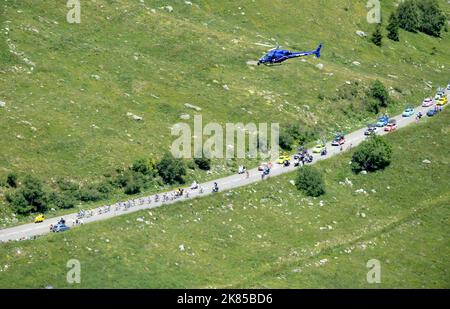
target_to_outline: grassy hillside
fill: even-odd
[[[180,120],[180,115],[197,113],[183,106],[187,102],[201,107],[204,122],[276,122],[299,121],[329,135],[337,129],[347,131],[364,123],[369,116],[364,110],[359,97],[348,100],[336,100],[336,89],[345,89],[347,81],[359,83],[360,90],[376,77],[403,93],[391,92],[399,103],[391,109],[398,112],[406,103],[417,102],[430,93],[424,82],[429,80],[435,86],[447,82],[450,40],[448,32],[438,39],[419,34],[401,33],[401,42],[395,43],[385,40],[385,47],[379,48],[354,34],[356,30],[372,31],[375,27],[366,22],[366,1],[195,1],[191,6],[180,0],[170,2],[173,12],[162,8],[168,1],[149,1],[99,0],[82,2],[82,19],[79,25],[66,23],[66,0],[1,0],[0,100],[7,102],[7,108],[0,110],[0,178],[12,171],[34,173],[44,178],[63,176],[89,179],[130,163],[140,156],[159,156],[172,142],[169,128]],[[265,50],[279,42],[285,48],[309,50],[324,42],[323,58],[293,61],[277,68],[257,67],[246,63],[260,57]],[[142,116],[145,121],[138,123],[126,116],[127,111]],[[383,10],[386,14],[393,9],[393,1],[383,1]],[[314,66],[319,63],[325,65],[322,71]],[[436,48],[436,55],[430,55],[432,46]],[[360,66],[351,65],[353,61],[360,61]],[[318,99],[319,93],[326,98],[322,101]],[[445,0],[440,3],[448,11]],[[14,50],[16,54],[7,53],[7,49]]]
[[[383,137],[393,145],[393,161],[386,170],[366,175],[354,175],[349,168],[350,152],[319,163],[315,165],[324,173],[327,195],[316,199],[302,196],[290,182],[295,177],[293,173],[270,179],[261,183],[212,196],[90,224],[61,234],[49,235],[32,241],[4,244],[0,247],[0,287],[43,287],[49,285],[56,287],[124,287],[194,288],[203,287],[293,287],[398,288],[449,288],[449,215],[450,190],[448,179],[450,164],[447,150],[450,146],[450,113],[447,109],[440,115]],[[67,260],[76,258],[82,263],[81,284],[72,286],[66,284]],[[366,262],[372,258],[381,261],[381,285],[369,285],[366,281]],[[362,188],[367,193],[356,193]],[[432,163],[422,163],[426,159]]]

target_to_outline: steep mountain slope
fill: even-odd
[[[434,87],[448,81],[450,40],[447,32],[440,40],[420,34],[401,33],[401,43],[395,43],[385,40],[385,47],[379,48],[354,34],[356,30],[372,31],[375,27],[366,22],[366,1],[195,1],[191,6],[184,1],[139,1],[109,0],[81,1],[81,24],[67,24],[66,20],[66,1],[3,0],[1,22],[0,99],[8,105],[0,111],[0,178],[10,171],[33,172],[43,177],[68,176],[89,179],[143,156],[159,156],[172,142],[169,128],[180,120],[180,115],[198,113],[185,107],[185,102],[200,106],[204,122],[300,122],[327,136],[338,129],[345,131],[363,124],[369,117],[358,95],[343,100],[337,99],[336,88],[356,87],[360,94],[371,80],[378,78],[388,86],[398,89],[391,92],[399,103],[391,108],[397,112],[407,103],[420,100],[431,92],[424,82],[430,81]],[[246,62],[258,59],[264,51],[278,43],[287,48],[305,50],[314,49],[320,41],[325,43],[323,58],[294,61],[279,67],[256,67]],[[394,1],[383,1],[383,11],[386,15],[394,6]],[[136,122],[127,117],[128,112],[143,116],[143,122]],[[320,62],[324,65],[323,71],[315,67]],[[432,47],[436,48],[435,56],[430,54]]]

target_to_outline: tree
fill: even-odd
[[[397,9],[399,27],[407,31],[412,32],[417,32],[420,27],[420,12],[416,0],[407,0],[400,3]]]
[[[7,183],[9,187],[16,188],[17,186],[17,174],[13,173],[10,173],[7,175],[6,182]]]
[[[373,135],[367,140],[362,143],[354,153],[352,157],[352,170],[357,173],[363,170],[368,171],[374,171],[382,169],[390,165],[392,154],[392,147],[379,136]]]
[[[312,166],[307,165],[299,169],[297,175],[295,182],[297,189],[301,191],[308,196],[315,197],[325,194],[325,187],[322,175],[317,169]]]
[[[398,18],[396,13],[392,13],[389,18],[389,20],[387,28],[388,33],[387,37],[391,40],[395,41],[399,41],[399,23]]]
[[[420,31],[427,34],[432,36],[439,37],[443,28],[446,23],[446,16],[440,8],[436,0],[421,0],[418,4],[418,8],[420,12]]]
[[[144,175],[148,175],[152,173],[152,169],[150,167],[148,160],[144,159],[139,159],[135,161],[134,161],[130,168],[130,170],[134,171],[135,172],[140,173]]]
[[[184,162],[180,159],[175,158],[171,153],[166,153],[160,161],[156,165],[159,174],[165,183],[170,184],[179,183],[183,183],[185,182],[183,177],[186,175],[186,168]]]
[[[376,45],[380,47],[382,46],[382,42],[383,36],[382,31],[381,24],[377,24],[376,28],[373,34],[372,33],[371,41]]]

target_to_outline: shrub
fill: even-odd
[[[387,107],[390,101],[389,93],[388,92],[383,84],[383,83],[378,80],[375,80],[371,85],[367,93],[368,99],[367,97],[366,101],[368,104],[368,109],[371,111],[378,113],[379,109],[382,107]]]
[[[69,193],[62,193],[52,192],[49,197],[49,204],[61,209],[67,209],[75,207],[76,201],[74,197]]]
[[[370,171],[374,171],[378,170],[383,169],[389,165],[391,161],[392,153],[392,147],[380,137],[375,135],[376,136],[372,136],[361,144],[354,153],[352,157],[352,169],[355,173],[359,172],[363,170]]]
[[[75,197],[79,200],[85,202],[93,202],[98,201],[104,198],[104,195],[100,192],[97,189],[94,185],[90,185],[88,186],[79,188],[75,194]]]
[[[137,194],[141,192],[141,184],[137,181],[135,179],[131,179],[126,185],[124,189],[124,193],[130,195]]]
[[[17,174],[13,173],[9,173],[6,178],[6,182],[9,187],[16,188],[17,186],[17,178],[18,180]]]
[[[294,142],[294,138],[292,137],[291,133],[286,130],[287,129],[282,129],[279,134],[279,145],[282,149],[287,150],[291,150]]]
[[[206,171],[211,169],[211,159],[207,158],[203,156],[204,157],[199,158],[195,158],[194,161],[197,166],[202,170],[204,170]]]
[[[140,173],[144,175],[153,175],[153,169],[150,165],[150,163],[148,160],[144,159],[139,159],[135,161],[129,169],[135,172]]]
[[[322,175],[317,169],[312,166],[304,166],[298,170],[297,176],[295,182],[297,189],[301,191],[308,196],[315,197],[325,194],[325,187]]]
[[[158,173],[166,184],[183,183],[185,182],[183,177],[186,175],[186,168],[184,162],[180,159],[175,158],[171,153],[166,153],[160,161],[156,165]]]

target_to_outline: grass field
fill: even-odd
[[[450,171],[448,152],[450,146],[450,113],[447,109],[440,115],[383,137],[393,145],[393,161],[386,170],[365,175],[354,175],[349,168],[350,152],[316,164],[324,174],[327,192],[325,196],[315,199],[302,196],[289,181],[295,177],[293,173],[270,179],[261,183],[192,201],[94,223],[60,234],[53,234],[31,241],[3,244],[0,248],[0,287],[35,287],[82,288],[95,287],[152,288],[257,287],[322,288],[329,287],[354,288],[450,288],[449,210],[450,194],[448,178]],[[66,281],[66,264],[69,259],[78,259],[81,264],[81,284],[69,285]],[[375,258],[381,262],[381,284],[368,284],[366,262]],[[361,188],[367,193],[356,193]]]

